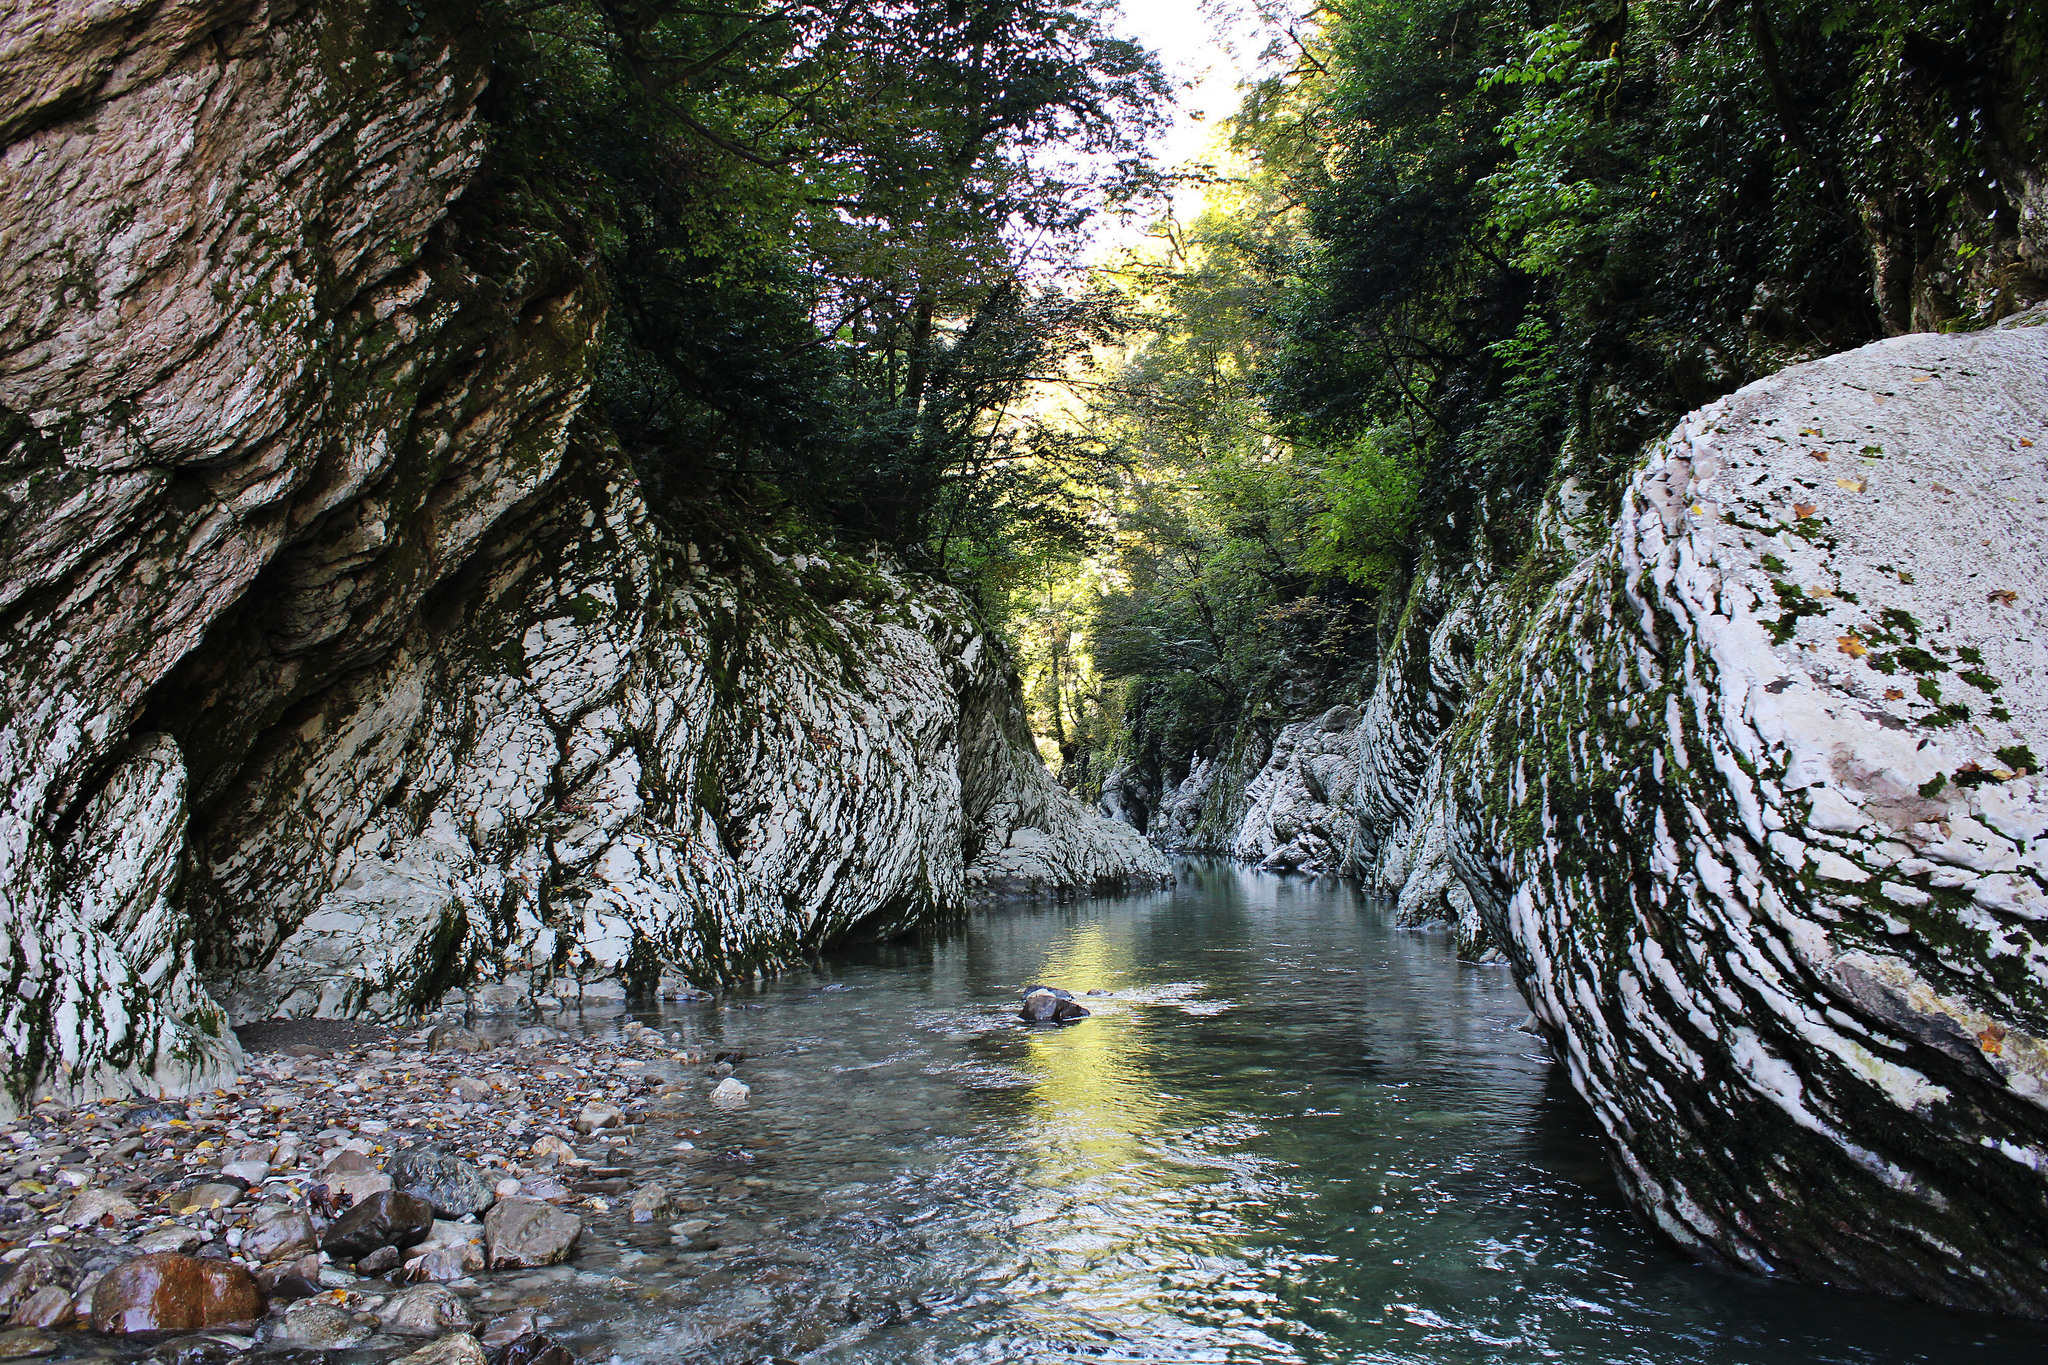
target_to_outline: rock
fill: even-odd
[[[243,1183],[245,1188],[250,1188],[260,1185],[269,1176],[271,1168],[266,1161],[238,1161],[221,1166],[221,1176],[230,1177]]]
[[[530,1149],[531,1155],[537,1159],[553,1157],[559,1160],[576,1160],[576,1152],[569,1144],[553,1134],[544,1136],[533,1143]]]
[[[561,1181],[551,1176],[542,1175],[527,1177],[518,1182],[514,1193],[530,1198],[551,1201],[565,1200],[573,1197],[573,1192]]]
[[[335,1175],[372,1169],[368,1155],[362,1151],[348,1146],[332,1151],[322,1162],[323,1173]]]
[[[1112,992],[1101,988],[1091,988],[1084,994],[1089,997],[1108,997],[1112,995]]]
[[[467,1103],[482,1103],[490,1100],[494,1092],[490,1085],[480,1080],[465,1076],[459,1076],[452,1083],[451,1092],[455,1097]]]
[[[467,1333],[458,1333],[441,1339],[408,1355],[399,1358],[393,1365],[486,1365],[486,1357],[482,1346],[474,1336]]]
[[[470,1328],[470,1316],[462,1298],[438,1283],[418,1284],[394,1297],[379,1312],[383,1330],[405,1336],[437,1336]]]
[[[578,1132],[587,1135],[602,1129],[623,1125],[625,1118],[623,1111],[613,1105],[602,1103],[589,1103],[582,1108],[572,1125]]]
[[[671,1206],[671,1194],[667,1187],[659,1184],[648,1184],[635,1191],[630,1201],[629,1208],[631,1222],[638,1223],[658,1221],[668,1216]]]
[[[67,1344],[64,1340],[37,1330],[22,1329],[0,1332],[0,1360],[14,1360],[35,1358],[56,1353]]]
[[[723,1108],[736,1108],[745,1107],[749,1102],[751,1091],[749,1086],[735,1077],[727,1076],[710,1092],[710,1101],[715,1106]]]
[[[140,1211],[137,1205],[125,1197],[104,1191],[85,1190],[77,1194],[66,1207],[59,1220],[66,1226],[77,1228],[100,1225],[113,1226],[139,1217]]]
[[[11,1316],[27,1299],[46,1287],[55,1286],[67,1292],[77,1289],[83,1270],[77,1255],[62,1248],[45,1246],[29,1248],[24,1256],[7,1270],[4,1280],[0,1280],[0,1315]]]
[[[231,1263],[164,1252],[142,1255],[113,1268],[94,1287],[91,1302],[91,1327],[99,1333],[120,1335],[161,1331],[193,1331],[226,1323],[252,1321],[262,1312],[259,1288],[247,1270]]]
[[[509,1341],[495,1360],[493,1365],[579,1365],[575,1357],[561,1344],[545,1333],[533,1331]]]
[[[1090,1016],[1090,1011],[1078,1003],[1068,991],[1036,985],[1025,992],[1019,1017],[1029,1023],[1063,1023]]]
[[[529,1310],[520,1310],[496,1317],[487,1322],[478,1334],[480,1343],[489,1351],[494,1352],[520,1338],[536,1332],[537,1326],[534,1314]]]
[[[472,1249],[465,1247],[439,1247],[408,1260],[405,1264],[405,1273],[408,1280],[441,1283],[452,1282],[463,1278],[468,1274],[486,1267],[482,1255],[471,1256]]]
[[[303,1300],[289,1304],[283,1313],[266,1321],[262,1329],[263,1341],[272,1346],[303,1348],[322,1351],[348,1349],[367,1341],[374,1333],[370,1326],[357,1320],[351,1313],[330,1303],[313,1300]]]
[[[132,1245],[141,1253],[168,1252],[191,1252],[205,1241],[204,1235],[195,1229],[179,1224],[171,1224],[150,1231],[137,1238]]]
[[[395,1246],[386,1245],[372,1250],[354,1264],[358,1274],[366,1277],[379,1275],[402,1264],[405,1260],[405,1253]]]
[[[166,1201],[166,1206],[175,1213],[184,1214],[209,1211],[231,1206],[241,1201],[246,1191],[243,1186],[219,1181],[200,1183],[177,1192]]]
[[[427,1041],[427,1047],[429,1052],[452,1051],[474,1053],[485,1049],[489,1046],[480,1036],[468,1029],[451,1025],[440,1025],[432,1030]]]
[[[729,1049],[716,1051],[713,1056],[713,1063],[726,1064],[736,1068],[746,1061],[746,1053],[742,1050]]]
[[[2048,581],[2040,492],[2048,472],[2048,326],[1904,336],[1786,370],[1688,416],[1650,450],[1605,534],[1496,652],[1486,708],[1451,753],[1457,821],[1450,860],[1609,1140],[1627,1194],[1666,1235],[1698,1252],[1753,1269],[1984,1311],[2048,1317],[2048,1133],[2048,929],[2048,784],[2030,771],[2048,733],[2048,661],[2040,612]]]
[[[121,1119],[123,1126],[147,1130],[184,1120],[188,1114],[185,1105],[172,1102],[153,1102],[135,1106],[122,1112]]]
[[[320,1257],[317,1251],[302,1255],[293,1260],[274,1263],[257,1271],[255,1277],[260,1289],[272,1299],[287,1301],[311,1297],[324,1289]]]
[[[440,1217],[459,1219],[483,1212],[496,1196],[478,1168],[438,1144],[424,1144],[405,1148],[387,1161],[386,1170],[394,1188],[426,1200]]]
[[[392,1189],[391,1177],[381,1172],[362,1170],[358,1171],[345,1171],[323,1177],[323,1182],[334,1195],[344,1197],[353,1204],[359,1204]]]
[[[74,1294],[70,1288],[52,1284],[33,1291],[18,1304],[8,1322],[11,1327],[42,1329],[57,1329],[69,1326],[74,1317]]]
[[[239,1250],[261,1262],[293,1258],[319,1249],[317,1233],[307,1215],[293,1208],[273,1205],[260,1208],[253,1214]]]
[[[339,1260],[354,1261],[381,1247],[408,1248],[425,1240],[432,1231],[434,1219],[432,1206],[416,1196],[399,1191],[385,1190],[371,1195],[344,1213],[328,1230],[322,1242],[322,1250]]]
[[[568,1036],[561,1031],[547,1026],[537,1026],[521,1028],[513,1034],[512,1040],[518,1047],[535,1047],[563,1040]]]
[[[522,1182],[516,1177],[506,1177],[497,1181],[493,1188],[494,1195],[498,1198],[510,1197],[521,1192]]]
[[[484,1219],[485,1245],[491,1270],[531,1268],[554,1264],[570,1258],[581,1234],[582,1220],[544,1202],[524,1197],[498,1202]]]

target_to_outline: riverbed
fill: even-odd
[[[1278,878],[1218,863],[1188,862],[1171,892],[981,911],[954,928],[829,955],[817,967],[704,1003],[636,1015],[707,1048],[744,1050],[749,1107],[682,1121],[746,1183],[744,1200],[711,1205],[704,1229],[680,1251],[663,1228],[595,1238],[572,1271],[518,1290],[586,1360],[754,1362],[770,1357],[839,1362],[1089,1360],[1315,1362],[1985,1362],[2048,1350],[2043,1328],[1727,1274],[1695,1264],[1654,1237],[1623,1204],[1584,1110],[1535,1036],[1506,969],[1461,963],[1443,937],[1394,928],[1391,908],[1336,882]],[[1041,982],[1072,989],[1094,1012],[1070,1028],[1025,1028],[1013,1017],[1020,987]]]

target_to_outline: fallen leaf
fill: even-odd
[[[1868,648],[1854,632],[1838,637],[1838,651],[1853,658],[1861,658],[1868,654]]]
[[[1813,504],[1795,502],[1793,508],[1796,519],[1804,519],[1811,518],[1817,510],[1817,506]]]
[[[1830,457],[1827,452],[1815,450],[1808,452],[1811,458],[1823,462],[1828,462]]]
[[[1822,587],[1817,587],[1810,590],[1810,596],[1817,598],[1831,599],[1836,597],[1836,593],[1830,589]]]
[[[1954,495],[1954,490],[1951,489],[1938,482],[1931,482],[1930,487],[1934,492],[1945,495]]]
[[[1917,383],[1922,383],[1929,382],[1935,377],[1931,375],[1924,375],[1920,376],[1913,376],[1910,382]]]
[[[2009,590],[1995,590],[1987,595],[1987,601],[1996,604],[2004,605],[2010,607],[2016,604],[2017,594]]]
[[[1848,491],[1860,493],[1866,490],[1866,482],[1863,478],[1855,479],[1836,479],[1837,487]]]
[[[2002,1051],[2002,1043],[2007,1032],[1995,1022],[1991,1022],[1977,1035],[1982,1051],[1992,1055],[1999,1055]]]
[[[2030,448],[2035,444],[2032,440],[2025,438],[2019,438],[2019,446]]]
[[[1904,690],[1894,687],[1889,687],[1885,689],[1883,696],[1887,700],[1902,700],[1905,696]]]
[[[1802,428],[1799,434],[1808,436],[1821,437],[1823,434],[1819,429],[1813,428]]]

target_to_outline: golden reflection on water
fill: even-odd
[[[1127,940],[1111,936],[1100,922],[1079,926],[1046,956],[1039,982],[1072,990],[1095,1013],[1090,1019],[1066,1028],[1033,1028],[1028,1035],[1028,1067],[1037,1077],[1034,1099],[1040,1121],[1035,1130],[1053,1140],[1041,1144],[1049,1161],[1039,1172],[1050,1183],[1065,1183],[1124,1170],[1144,1155],[1136,1135],[1155,1131],[1162,1106],[1135,1063],[1142,1060],[1143,1015],[1110,999],[1084,997],[1084,991],[1096,987],[1112,991],[1129,983],[1134,964]]]

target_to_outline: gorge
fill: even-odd
[[[1461,1029],[1441,997],[1481,978],[1517,988],[1531,1018],[1516,1034],[1495,987],[1473,986],[1494,1034],[1460,1054],[1510,1077],[1488,1122],[1518,1123],[1536,1089],[1515,1048],[1547,1046],[1632,1209],[1687,1256],[1766,1277],[1989,1314],[2048,1319],[2048,748],[2048,203],[2039,18],[1870,7],[1848,29],[1799,12],[1721,27],[1665,6],[1504,21],[1493,6],[1387,3],[1298,25],[1305,62],[1249,92],[1227,194],[1116,269],[1052,271],[1025,252],[1147,189],[1140,149],[1167,89],[1157,62],[1088,5],[464,6],[366,0],[33,0],[0,17],[0,914],[11,949],[4,1111],[27,1161],[1,1210],[6,1264],[58,1277],[23,1332],[87,1321],[96,1285],[154,1236],[259,1274],[281,1323],[294,1261],[248,1254],[260,1201],[332,1219],[342,1151],[391,1168],[399,1129],[500,1171],[504,1207],[577,1208],[626,1248],[625,1185],[716,1156],[751,1170],[744,1106],[800,1147],[777,1090],[829,1108],[830,1083],[795,1077],[840,1000],[835,964],[970,951],[1127,997],[1072,1027],[1115,1038],[1166,1011],[1279,1009],[1295,934],[1392,999],[1404,970],[1437,984],[1411,1015]],[[1123,1074],[1086,1042],[1000,1042],[982,997],[1035,984],[961,967],[934,1016],[887,1016],[963,1088],[1070,1102],[1139,1169],[1202,1068],[1183,1053],[1103,1100],[1082,1073]],[[1379,1071],[1435,1087],[1422,1028],[1384,1054],[1333,979],[1298,1002],[1361,1031],[1317,1033],[1316,1084],[1377,1115]],[[868,1200],[863,1162],[838,1146],[816,1171],[701,1180],[705,1201],[830,1196],[914,1262],[913,1209]],[[296,1065],[404,1110],[277,1133],[295,1069],[263,1027],[326,1039]],[[856,1338],[799,1330],[809,1297],[739,1343],[867,1358],[919,1312],[837,1298]],[[1507,1320],[1475,1318],[1439,1342],[1320,1327],[1272,1359],[1456,1358]],[[332,1251],[303,1284],[387,1330],[397,1301]],[[1173,977],[1046,929],[1071,908],[1175,964]],[[746,1009],[786,1010],[816,980],[769,1071],[745,1072]],[[234,1146],[268,1148],[222,1210],[176,1205]],[[1188,987],[1173,914],[1237,965],[1230,986]],[[1447,937],[1442,961],[1401,949],[1347,882]],[[711,1223],[662,1241],[694,1275],[733,1262]],[[1854,104],[1839,129],[1791,98],[1780,63]],[[1263,1100],[1218,1089],[1190,1166],[1230,1161],[1211,1127]],[[427,1217],[468,1297],[505,1298],[443,1223]],[[130,1212],[72,1220],[75,1204],[119,1169]],[[1147,1318],[1146,1350],[1207,1349],[1228,1313],[1183,1338]],[[1016,1228],[1004,1161],[964,1175]],[[1061,1158],[1033,1178],[1086,1186],[1123,1168]],[[1355,1223],[1307,1233],[1369,1263],[1379,1245]],[[1054,1347],[995,1312],[995,1356]],[[458,1033],[498,1078],[436,1073]],[[947,1139],[987,1141],[979,1111],[943,1099]],[[1231,882],[1200,854],[1300,880]],[[859,990],[923,991],[907,976],[850,971]],[[273,1323],[227,1353],[302,1345]],[[1078,427],[1045,390],[1094,391]],[[60,1275],[46,1249],[106,1244]],[[1331,1117],[1260,1109],[1259,1130]]]

